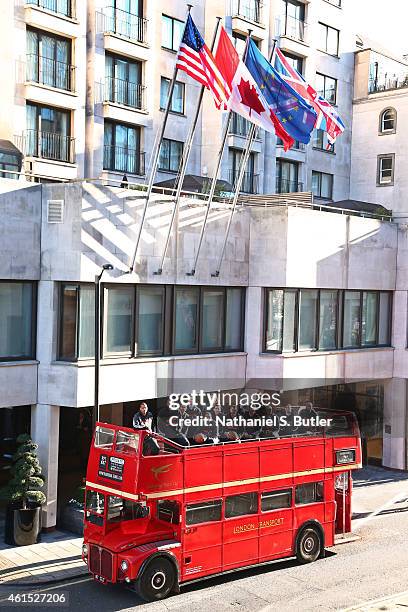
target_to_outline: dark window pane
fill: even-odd
[[[109,353],[119,353],[123,352],[127,353],[131,351],[132,332],[133,299],[134,291],[132,287],[109,288],[105,290],[106,318],[106,341],[105,350]]]
[[[77,358],[77,342],[76,338],[77,334],[77,313],[78,291],[78,287],[67,285],[63,287],[62,300],[62,321],[60,351],[60,358],[62,359],[73,360]]]
[[[202,314],[202,336],[201,343],[203,349],[214,349],[221,348],[223,344],[223,320],[224,298],[224,292],[221,290],[217,290],[203,289]]]
[[[258,509],[257,501],[258,499],[258,494],[254,491],[253,493],[241,494],[236,495],[227,497],[225,501],[225,517],[230,518],[249,514],[253,514],[257,513]]]
[[[363,292],[362,324],[361,337],[362,335],[362,345],[375,345],[377,341],[377,333],[378,305],[377,292]]]
[[[283,312],[283,290],[269,290],[267,293],[267,314],[266,337],[266,351],[281,351],[282,349]]]
[[[289,488],[288,490],[284,490],[267,492],[261,494],[261,511],[269,511],[278,509],[291,507],[292,492]]]
[[[309,483],[296,486],[295,493],[295,504],[300,505],[323,501],[323,482],[319,482],[315,483]]]
[[[316,324],[317,302],[317,291],[313,290],[301,290],[300,295],[300,307],[299,330],[299,349],[312,349],[316,348]]]
[[[177,502],[166,500],[159,500],[157,503],[157,515],[158,519],[170,523],[175,524],[179,524],[179,505]]]
[[[226,307],[226,350],[238,350],[242,348],[242,290],[238,288],[234,288],[226,290],[226,295],[227,302]]]
[[[0,358],[12,358],[31,357],[33,352],[32,341],[32,323],[33,318],[32,283],[17,282],[15,283],[4,282],[0,282]]]
[[[151,353],[162,353],[163,324],[164,290],[160,287],[142,287],[138,289],[138,345],[137,350],[138,354]]]
[[[327,350],[336,348],[337,344],[337,301],[338,291],[326,291],[322,290],[320,293],[320,305],[319,328],[319,349]]]
[[[391,343],[390,335],[390,328],[391,306],[391,295],[386,292],[380,292],[380,302],[379,325],[379,345],[387,345]]]
[[[196,288],[184,289],[176,288],[175,317],[175,351],[197,350],[197,326],[198,304],[198,291]]]
[[[360,292],[346,291],[344,295],[343,332],[343,347],[357,347],[360,343]]]
[[[201,502],[188,505],[186,509],[186,525],[192,525],[207,522],[212,522],[221,520],[222,499],[208,502]]]

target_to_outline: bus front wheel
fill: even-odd
[[[166,598],[173,589],[176,579],[176,573],[173,564],[168,559],[162,558],[158,558],[152,560],[146,567],[138,580],[137,589],[139,595],[146,601],[150,602]]]
[[[312,562],[319,558],[323,551],[322,540],[319,532],[313,527],[306,527],[300,534],[297,542],[296,555],[299,562],[304,564]]]

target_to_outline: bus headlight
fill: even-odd
[[[86,557],[88,556],[88,548],[87,544],[84,543],[82,547],[82,554],[85,558]]]
[[[355,462],[355,450],[339,450],[341,451],[336,451],[336,463],[339,464],[346,464]]]
[[[121,571],[125,573],[128,569],[129,566],[127,561],[125,560],[124,560],[120,563],[120,567]]]

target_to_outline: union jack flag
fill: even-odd
[[[211,51],[208,47],[189,14],[186,24],[177,57],[177,67],[185,72],[194,79],[210,90],[214,98],[215,103],[217,107],[225,106],[230,95],[230,91],[228,86],[220,72],[216,64],[215,59]]]
[[[284,80],[289,84],[304,98],[311,104],[316,111],[318,116],[315,128],[324,130],[327,134],[327,137],[330,144],[334,144],[335,140],[345,129],[345,125],[336,111],[330,103],[323,97],[316,92],[316,91],[288,61],[285,57],[280,49],[276,47],[274,55],[274,66]]]

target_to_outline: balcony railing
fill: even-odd
[[[145,176],[145,153],[133,148],[110,145],[104,145],[104,169],[112,171],[134,174],[141,176]]]
[[[260,0],[231,0],[230,14],[233,16],[239,16],[256,23],[261,23],[261,4]]]
[[[73,4],[74,0],[26,0],[26,4],[36,6],[47,10],[54,13],[63,15],[69,17],[74,17],[74,8]]]
[[[31,156],[46,159],[74,163],[75,155],[75,138],[63,134],[51,132],[46,132],[30,129],[25,131],[20,135],[15,137],[15,144],[25,156]]]
[[[245,172],[244,175],[240,191],[243,193],[254,194],[258,193],[258,189],[259,175],[254,174],[251,172]],[[229,169],[229,182],[233,187],[234,190],[239,174],[239,170],[235,170]]]
[[[250,121],[240,115],[234,113],[230,124],[229,133],[232,135],[247,137],[251,128],[252,124]],[[255,139],[259,139],[260,135],[259,129],[257,126],[255,133]]]
[[[389,76],[385,75],[383,79],[373,78],[369,79],[368,93],[373,93],[396,89],[408,87],[408,74],[404,76]]]
[[[295,40],[302,42],[306,42],[307,32],[307,24],[304,20],[300,19],[287,15],[282,15],[278,23],[278,36],[286,36]]]
[[[306,147],[307,146],[303,143],[297,140],[296,140],[294,144],[291,148],[291,150],[305,151]],[[279,147],[283,147],[283,141],[279,138],[277,138],[277,141],[276,146]]]
[[[137,42],[142,43],[146,43],[147,24],[147,20],[144,18],[126,11],[112,7],[106,7],[103,13],[97,13],[98,23],[98,30],[107,33],[117,34]]]
[[[27,54],[26,73],[26,79],[29,81],[68,91],[73,91],[75,86],[75,67],[69,64],[45,57],[34,54]]]
[[[277,177],[276,180],[276,193],[292,193],[299,192],[303,191],[303,183],[288,179]]]
[[[141,110],[145,109],[145,87],[140,84],[112,77],[105,77],[105,101],[119,104]]]

